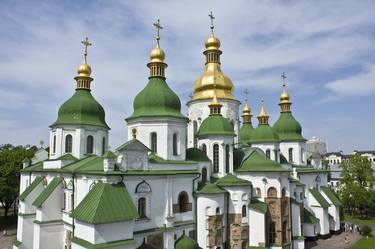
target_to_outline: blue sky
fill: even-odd
[[[279,114],[278,98],[281,90],[280,75],[284,70],[287,74],[287,87],[293,102],[292,108],[294,115],[303,127],[303,133],[306,138],[316,136],[328,142],[330,151],[339,150],[350,152],[355,149],[375,149],[375,133],[373,129],[375,121],[375,29],[375,1],[160,1],[0,1],[0,143],[37,144],[41,139],[48,143],[49,125],[55,121],[59,106],[73,94],[75,86],[74,78],[77,66],[82,62],[82,47],[80,41],[87,35],[93,43],[88,59],[93,71],[92,93],[106,110],[107,122],[111,128],[110,143],[113,149],[126,140],[126,125],[124,118],[131,114],[133,97],[147,84],[148,71],[147,65],[149,52],[155,45],[155,31],[152,23],[160,17],[163,26],[161,44],[166,53],[167,71],[167,83],[178,93],[183,104],[187,101],[194,82],[204,69],[204,41],[210,35],[208,12],[213,11],[216,17],[215,32],[222,42],[222,68],[235,84],[235,95],[242,101],[242,91],[247,87],[250,93],[249,102],[255,116],[259,113],[260,98],[264,96],[271,123],[275,122]]]

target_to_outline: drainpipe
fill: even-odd
[[[290,231],[291,241],[291,248],[294,249],[293,236],[293,224],[292,220],[293,222],[292,204],[291,197],[289,197],[290,213],[290,225],[291,233]],[[289,192],[290,194],[290,191]]]
[[[193,179],[192,194],[194,197],[194,193],[195,181],[201,177],[201,173],[199,172],[198,171],[198,176]],[[195,198],[195,220],[198,221],[197,216],[197,198]],[[197,240],[197,223],[196,221],[195,228],[195,236]]]
[[[75,173],[73,173],[72,176],[73,187],[72,202],[72,207],[71,214],[74,210],[75,201],[74,203],[75,194],[75,185],[76,187],[75,180]],[[73,236],[74,238],[75,228],[75,220],[73,216],[72,219],[72,230]]]

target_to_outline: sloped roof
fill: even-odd
[[[317,218],[316,218],[314,214],[313,214],[305,208],[304,209],[303,223],[316,224],[318,224],[320,220]]]
[[[337,196],[330,188],[326,186],[322,186],[321,188],[322,190],[325,194],[335,206],[340,206],[344,205],[342,203]]]
[[[182,236],[175,241],[175,249],[202,249],[197,242],[193,239],[189,237],[184,234]]]
[[[53,179],[47,186],[39,196],[34,200],[33,205],[37,207],[41,207],[42,205],[48,198],[53,192],[61,183],[63,180],[63,178],[59,177],[54,177]]]
[[[251,184],[251,182],[237,177],[237,176],[234,175],[229,173],[223,177],[217,179],[216,184],[221,187],[234,186],[250,186]]]
[[[320,205],[322,208],[326,208],[330,207],[330,205],[327,201],[317,189],[313,188],[309,189],[310,192],[316,200]]]
[[[206,153],[205,153],[201,150],[197,148],[188,148],[186,151],[186,160],[199,161],[210,161],[210,159],[208,158]]]
[[[196,162],[195,161],[183,160],[167,160],[161,157],[154,153],[151,153],[149,156],[149,162],[152,163],[157,163],[174,164],[196,164]]]
[[[119,146],[116,150],[119,151],[126,149],[133,149],[149,151],[151,150],[145,145],[143,143],[136,139],[132,139]]]
[[[43,181],[44,177],[40,176],[37,176],[34,180],[22,193],[19,197],[19,200],[24,201],[27,196]]]
[[[223,194],[227,193],[227,191],[221,188],[215,184],[210,182],[207,182],[197,191],[196,192],[197,195],[212,194]]]
[[[256,149],[253,149],[249,154],[244,157],[239,167],[236,171],[239,172],[289,172],[289,170],[288,169],[284,169],[280,164],[268,158],[264,155],[265,154],[260,152]]]
[[[249,203],[249,208],[256,210],[262,213],[267,213],[268,206],[267,205],[267,204],[261,201],[257,198],[252,198],[250,204]]]
[[[117,222],[130,220],[138,218],[138,213],[128,192],[124,184],[113,184],[98,182],[94,186],[90,192],[83,199],[73,212],[71,216],[78,220],[92,224],[99,224]]]

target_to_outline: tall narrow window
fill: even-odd
[[[191,206],[189,202],[189,198],[187,193],[184,191],[180,193],[178,199],[179,210],[181,213],[191,211]]]
[[[274,157],[276,162],[280,161],[279,160],[278,155],[278,151],[276,150],[274,150]]]
[[[102,139],[102,155],[104,155],[105,154],[106,140],[104,136]]]
[[[302,147],[301,152],[301,161],[303,164],[304,160],[304,150]]]
[[[193,144],[194,148],[197,148],[197,145],[198,141],[197,136],[198,126],[197,121],[193,121],[193,141],[194,139]]]
[[[54,135],[53,138],[53,150],[52,150],[54,154],[56,151],[56,135]]]
[[[71,136],[70,134],[66,136],[65,139],[65,153],[72,153],[72,134]]]
[[[289,158],[289,163],[292,163],[293,161],[293,148],[289,148],[288,150]]]
[[[219,171],[219,145],[217,144],[216,143],[213,147],[213,171],[214,173],[218,173]]]
[[[94,143],[94,139],[92,135],[90,135],[87,137],[86,146],[86,153],[88,154],[92,154],[93,152]]]
[[[202,144],[202,150],[206,155],[207,153],[207,148],[205,144]]]
[[[269,245],[273,245],[275,243],[276,235],[276,231],[275,222],[271,221],[269,224]]]
[[[230,169],[230,149],[229,145],[226,145],[226,149],[225,147],[226,152],[225,159],[226,173],[229,173]]]
[[[247,216],[247,212],[246,205],[243,205],[242,208],[242,217],[246,217]]]
[[[266,151],[266,157],[269,158],[270,158],[270,150],[268,148]]]
[[[151,134],[151,151],[155,153],[157,153],[157,134],[158,133],[154,132],[152,133]]]
[[[144,197],[142,197],[138,199],[138,213],[140,217],[140,218],[144,218],[148,217],[146,215],[146,198]]]
[[[173,136],[173,155],[178,155],[178,137],[177,133],[174,133]]]
[[[282,242],[283,244],[287,242],[287,221],[284,221],[282,224]]]
[[[202,182],[206,182],[207,180],[207,170],[208,169],[204,168],[202,170]]]

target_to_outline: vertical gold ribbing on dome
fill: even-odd
[[[244,125],[246,123],[251,123],[251,119],[252,115],[251,113],[251,109],[248,105],[248,91],[249,90],[245,89],[244,94],[244,102],[245,104],[243,110],[242,119],[243,117],[243,121]]]
[[[282,92],[280,96],[280,101],[279,105],[281,110],[281,112],[291,112],[291,104],[289,95],[287,91],[286,90],[286,84],[285,82],[287,77],[286,76],[284,71],[281,76],[282,80],[282,84],[283,88]]]
[[[221,109],[222,105],[219,102],[217,98],[216,92],[216,88],[214,88],[213,97],[213,98],[210,104],[209,105],[210,111],[210,115],[221,115]]]
[[[261,109],[259,114],[257,118],[258,118],[259,124],[260,125],[268,125],[269,116],[267,112],[265,110],[264,105],[264,101],[262,97],[261,102]]]
[[[150,56],[150,62],[146,65],[149,67],[150,71],[150,76],[148,77],[160,77],[165,78],[165,69],[167,65],[168,64],[164,63],[165,55],[164,51],[160,48],[160,30],[163,28],[160,23],[159,19],[153,24],[156,28],[157,32],[156,41],[157,43],[155,48],[151,51]]]
[[[92,44],[89,40],[87,36],[84,40],[80,42],[84,45],[84,60],[83,64],[80,65],[77,70],[78,75],[74,78],[76,80],[77,84],[76,90],[77,89],[81,89],[90,90],[90,86],[92,81],[93,81],[93,78],[90,77],[91,73],[91,67],[87,64],[88,46],[92,46]]]

